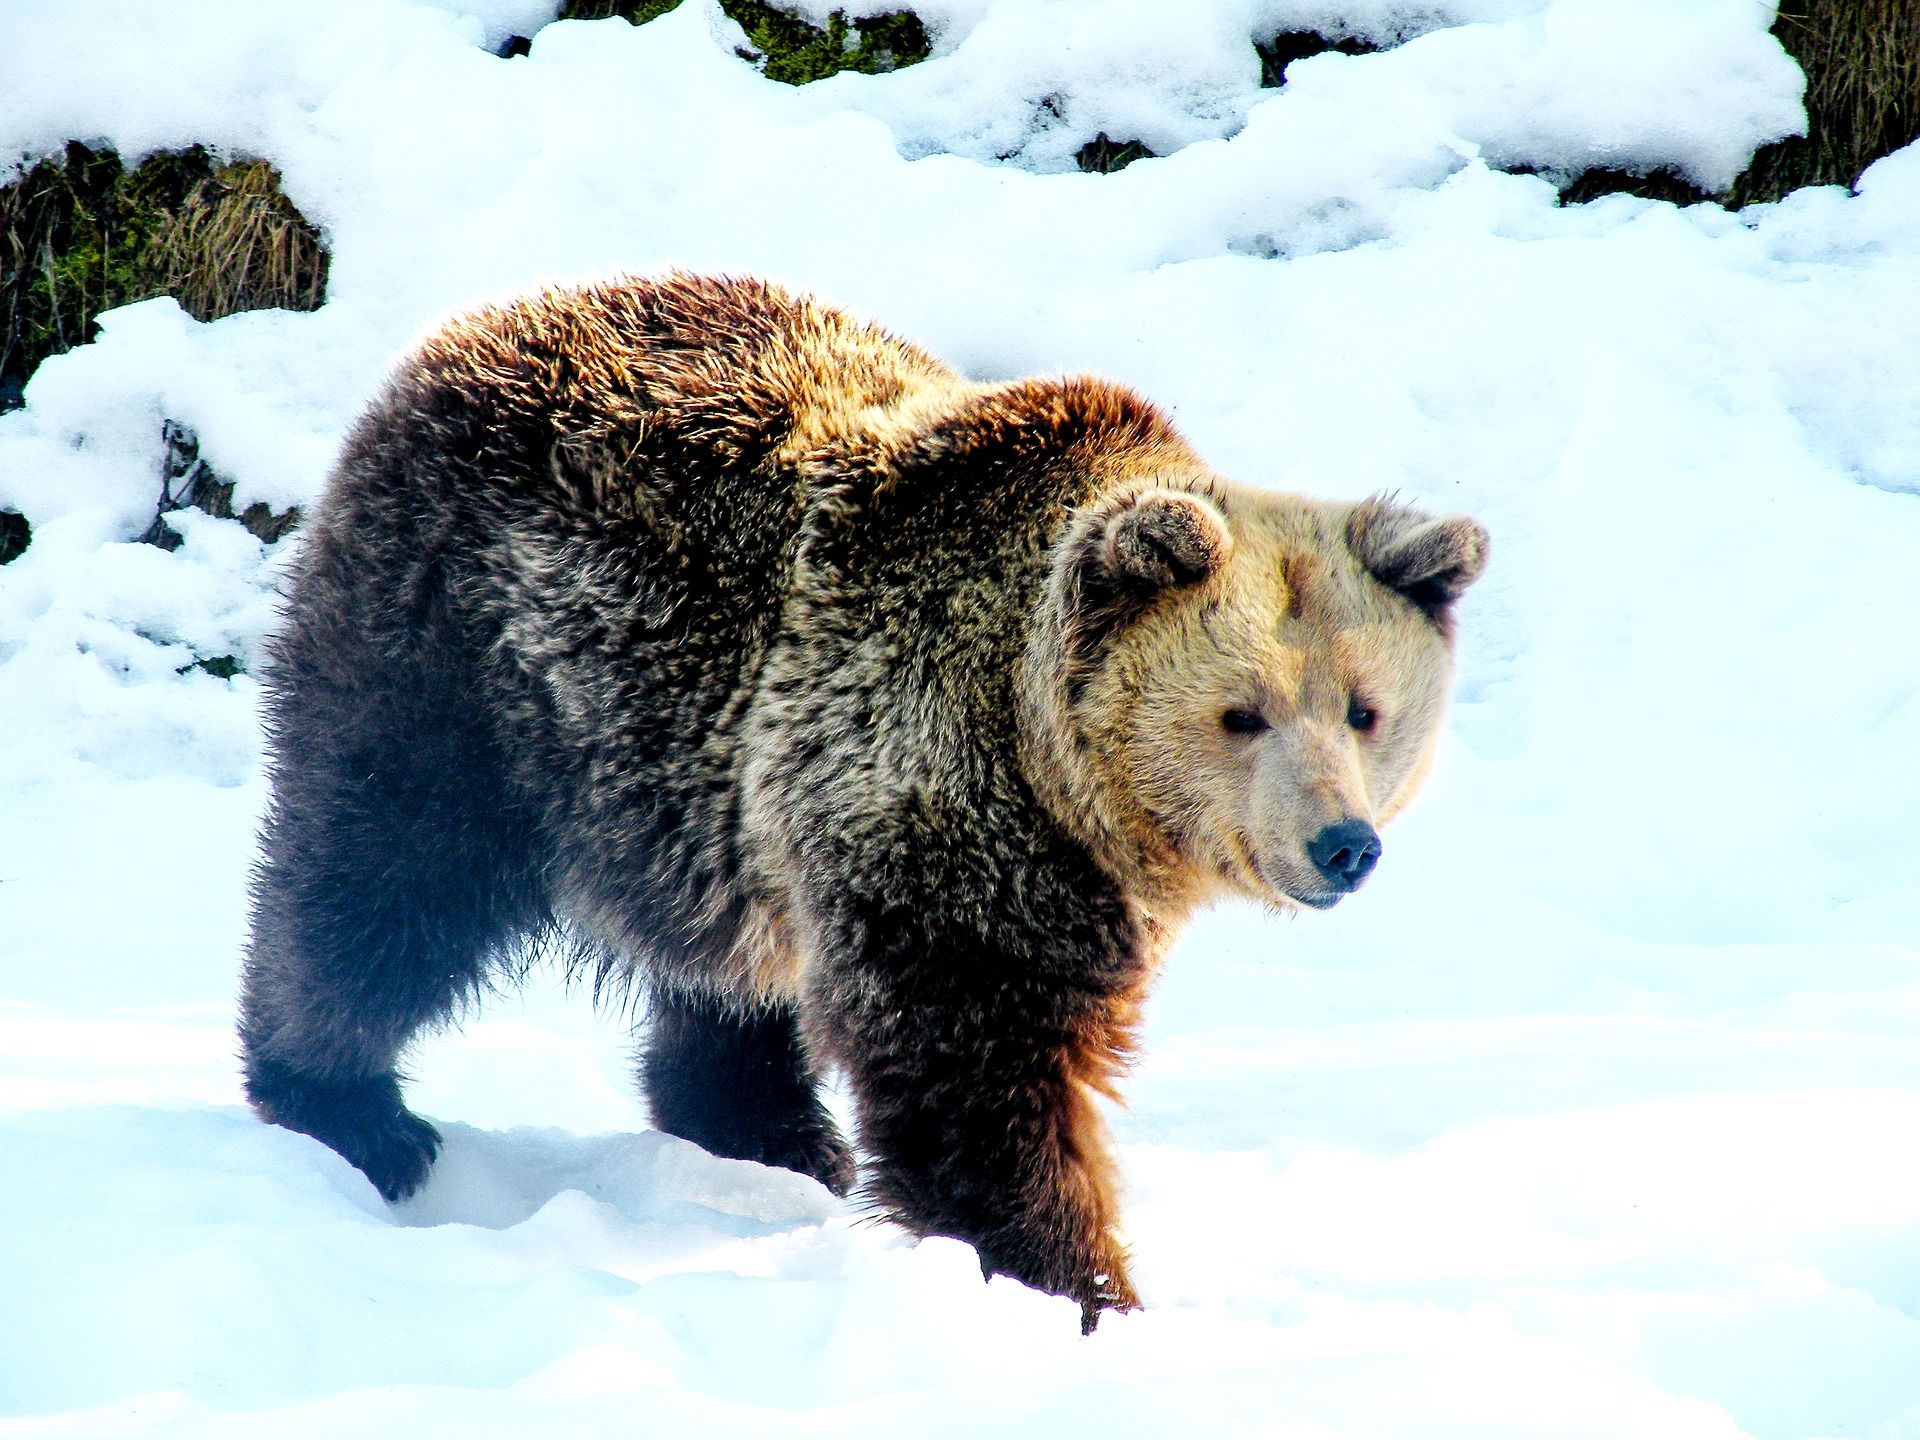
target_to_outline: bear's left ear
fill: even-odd
[[[1199,584],[1218,571],[1232,551],[1232,539],[1223,513],[1211,499],[1189,491],[1157,488],[1108,499],[1077,514],[1056,556],[1055,597],[1065,623],[1069,653],[1087,657],[1119,626],[1161,592]]]
[[[1372,576],[1406,597],[1436,621],[1443,621],[1454,600],[1483,574],[1490,547],[1490,536],[1478,522],[1466,517],[1437,518],[1376,496],[1355,508],[1346,527],[1348,546]]]

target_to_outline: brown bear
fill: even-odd
[[[855,1160],[814,1089],[827,1068],[847,1077],[873,1201],[913,1232],[963,1238],[994,1271],[1078,1300],[1085,1318],[1136,1303],[1116,1225],[1115,1182],[1096,1096],[1112,1095],[1159,959],[1191,911],[1222,895],[1325,908],[1361,885],[1381,852],[1374,826],[1404,805],[1427,768],[1448,691],[1452,602],[1482,569],[1488,542],[1479,525],[1382,502],[1332,503],[1244,488],[1213,475],[1157,409],[1122,386],[1086,377],[977,384],[886,332],[760,281],[674,275],[554,291],[457,319],[408,356],[357,427],[309,524],[266,677],[274,798],[263,836],[241,1021],[248,1095],[263,1117],[317,1137],[359,1166],[390,1200],[422,1184],[440,1137],[402,1102],[396,1066],[408,1041],[555,938],[591,959],[596,987],[645,987],[643,1079],[657,1125],[721,1154],[795,1168],[845,1194]]]

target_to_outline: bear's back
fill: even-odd
[[[675,637],[684,657],[749,657],[782,603],[808,499],[804,456],[856,433],[862,418],[916,390],[960,383],[946,366],[886,333],[758,280],[673,275],[551,290],[453,318],[408,355],[350,437],[310,531],[309,589],[327,580],[353,593],[362,622],[417,630],[441,601],[487,651],[504,648],[538,670],[542,653],[607,630]]]
[[[443,688],[489,735],[510,789],[532,807],[572,910],[621,948],[668,959],[683,946],[677,924],[658,934],[623,933],[611,915],[676,917],[702,907],[718,933],[743,923],[730,856],[740,731],[783,617],[817,477],[836,473],[835,456],[860,447],[871,420],[919,394],[965,386],[948,367],[884,332],[758,281],[675,276],[544,292],[454,319],[411,353],[352,436],[313,526],[281,646],[287,660],[316,657],[357,694],[437,668],[461,678]]]

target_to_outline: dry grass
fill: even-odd
[[[1734,187],[1732,198],[1737,204],[1776,199],[1793,189],[1810,184],[1851,184],[1872,161],[1920,137],[1920,0],[1781,0],[1773,32],[1806,72],[1809,136],[1765,147]]]
[[[315,309],[323,299],[329,260],[314,229],[282,193],[278,171],[263,161],[245,161],[222,166],[191,190],[178,210],[166,216],[154,235],[147,262],[155,283],[198,319],[207,320],[244,310],[263,308]]]

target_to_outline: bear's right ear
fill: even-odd
[[[1186,490],[1152,489],[1106,500],[1077,513],[1057,556],[1055,595],[1067,633],[1065,637],[1069,654],[1084,658],[1100,647],[1111,633],[1161,592],[1199,584],[1218,571],[1232,551],[1232,539],[1224,516],[1213,500]]]
[[[1377,495],[1356,507],[1347,521],[1347,538],[1350,549],[1375,579],[1404,596],[1445,629],[1452,603],[1482,575],[1491,543],[1486,530],[1478,522],[1463,516],[1437,518]]]

